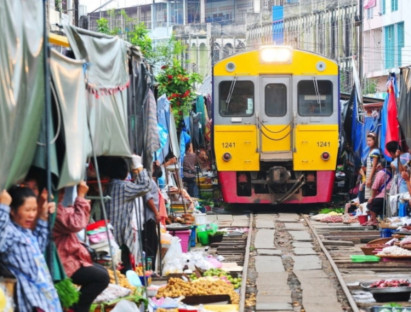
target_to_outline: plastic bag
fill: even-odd
[[[178,273],[182,272],[183,268],[183,262],[182,264],[183,255],[182,248],[180,243],[180,239],[177,237],[172,237],[171,240],[170,246],[164,257],[163,262],[163,274],[167,275],[168,274],[174,273]]]
[[[182,253],[182,248],[180,242],[180,238],[173,236],[171,239],[170,246],[164,257],[163,262],[165,264],[169,261],[173,260],[174,259],[179,259],[182,257],[183,251]]]
[[[120,300],[111,311],[114,312],[140,312],[140,310],[135,303],[127,300]]]

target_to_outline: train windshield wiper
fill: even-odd
[[[237,79],[237,76],[234,76],[234,78],[231,83],[229,91],[225,102],[226,104],[226,109],[228,112],[229,108],[229,105],[231,101],[233,92],[234,90]]]
[[[319,91],[318,82],[316,78],[317,77],[313,77],[314,90],[315,90],[317,102],[319,109],[319,113],[321,113],[321,95]]]

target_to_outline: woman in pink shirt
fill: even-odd
[[[103,266],[93,263],[90,255],[88,251],[80,242],[76,234],[85,228],[89,221],[90,213],[90,204],[85,198],[88,191],[88,187],[85,182],[81,182],[78,187],[78,195],[72,207],[65,207],[61,204],[58,205],[56,221],[53,231],[53,237],[57,247],[58,253],[66,273],[72,280],[74,284],[81,285],[79,301],[76,305],[72,307],[72,311],[79,312],[88,312],[93,301],[109,284],[109,276],[107,271]]]

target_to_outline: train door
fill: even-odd
[[[292,160],[292,125],[293,117],[291,95],[291,76],[272,77],[268,76],[260,77],[259,103],[256,109],[256,120],[259,132],[260,161]]]

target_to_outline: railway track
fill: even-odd
[[[323,224],[320,222],[311,221],[309,217],[305,216],[305,220],[321,247],[322,252],[326,255],[338,279],[341,286],[345,291],[346,295],[351,307],[352,311],[365,311],[369,310],[374,306],[380,306],[384,303],[377,303],[369,292],[363,290],[360,286],[360,282],[367,282],[385,279],[406,279],[411,280],[411,263],[409,260],[395,261],[387,261],[360,263],[351,261],[350,255],[363,255],[362,247],[371,240],[380,238],[380,232],[374,229],[357,225],[329,224]],[[411,302],[396,302],[405,307],[411,307]]]
[[[371,307],[383,305],[383,303],[377,303],[369,292],[362,289],[359,283],[385,279],[411,279],[411,262],[352,263],[349,255],[362,255],[361,245],[380,237],[379,231],[357,225],[327,224],[311,220],[308,215],[302,215],[294,213],[263,213],[265,214],[250,214],[250,234],[242,241],[233,241],[233,246],[229,240],[217,247],[217,253],[236,259],[239,265],[244,264],[243,283],[241,288],[240,311],[252,311],[345,312],[370,311]],[[398,302],[404,306],[411,306],[411,302]]]
[[[313,221],[307,214],[281,213],[250,213],[248,220],[241,220],[242,226],[235,226],[237,215],[232,215],[230,224],[220,218],[227,219],[228,215],[214,215],[221,227],[238,228],[247,228],[245,222],[249,224],[249,234],[226,237],[220,243],[213,243],[210,247],[215,254],[224,256],[226,262],[235,262],[244,268],[241,274],[243,279],[240,294],[240,311],[273,311],[314,312],[354,312],[371,311],[372,307],[385,304],[376,302],[371,293],[360,288],[360,283],[384,279],[411,279],[411,261],[399,261],[368,263],[360,263],[352,262],[350,256],[363,254],[361,247],[371,240],[380,238],[380,231],[357,224],[325,223]],[[406,307],[411,307],[411,302],[397,302]]]

